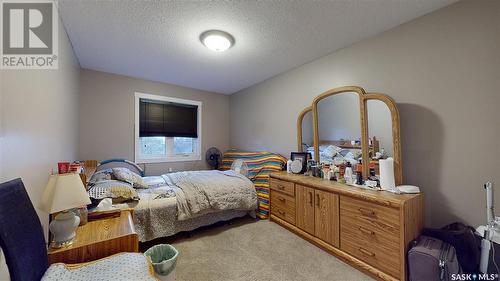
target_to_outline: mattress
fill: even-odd
[[[254,210],[227,210],[214,212],[202,215],[194,218],[181,221],[177,219],[177,202],[175,195],[167,198],[162,198],[162,195],[169,193],[170,189],[176,192],[178,187],[161,184],[161,177],[144,177],[144,180],[152,186],[155,181],[157,185],[146,189],[136,189],[141,200],[133,202],[120,204],[116,204],[115,207],[120,208],[134,208],[134,222],[137,233],[141,242],[145,242],[157,238],[170,236],[183,231],[190,231],[203,226],[210,225],[219,221],[224,221],[238,217],[242,217],[248,214],[254,214]]]

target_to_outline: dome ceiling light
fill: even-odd
[[[226,32],[218,30],[210,30],[203,32],[200,36],[200,40],[203,44],[205,46],[209,49],[217,52],[221,52],[225,51],[234,45],[235,40],[233,36]]]

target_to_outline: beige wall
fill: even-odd
[[[216,146],[222,151],[229,148],[229,97],[221,94],[211,93],[193,89],[123,76],[88,70],[82,70],[81,74],[80,93],[80,143],[79,158],[84,159],[92,159],[101,160],[113,158],[123,158],[134,161],[134,92],[140,92],[194,100],[203,102],[202,111],[202,161],[150,164],[146,164],[146,174],[151,175],[156,175],[167,172],[170,167],[174,170],[206,169],[204,154],[210,146]]]
[[[64,29],[60,21],[59,26],[59,70],[1,70],[0,83],[1,94],[0,113],[1,128],[0,135],[0,182],[21,177],[31,199],[36,209],[50,172],[56,168],[58,160],[75,160],[77,156],[78,140],[78,103],[79,65],[75,57],[71,46]],[[47,234],[48,214],[37,209],[41,221]],[[8,280],[8,273],[6,267],[0,267],[0,280]]]
[[[419,185],[425,193],[426,225],[439,226],[457,220],[480,225],[484,220],[484,192],[481,186],[487,179],[495,180],[500,187],[500,142],[500,119],[499,68],[500,64],[499,1],[462,1],[384,33],[284,73],[231,96],[230,102],[231,116],[231,145],[243,149],[275,151],[287,155],[296,149],[296,135],[295,126],[298,113],[311,102],[312,98],[327,89],[347,85],[359,85],[367,90],[386,93],[395,99],[400,109],[403,155],[404,183]],[[497,194],[497,207],[500,202],[500,190]]]

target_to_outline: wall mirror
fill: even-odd
[[[369,176],[370,168],[375,169],[375,174],[379,174],[378,159],[394,157],[394,170],[396,185],[402,184],[402,172],[399,127],[399,114],[395,102],[389,96],[378,93],[366,93],[362,87],[350,86],[334,89],[324,92],[314,99],[311,106],[312,110],[314,155],[314,160],[319,158],[320,162],[334,164],[349,162],[356,163],[360,161],[370,165],[363,165],[363,175],[365,179]],[[304,122],[302,122],[300,133],[302,137],[302,143],[305,138]]]
[[[301,152],[305,152],[312,149],[314,144],[313,141],[313,128],[312,111],[312,107],[308,106],[301,111],[297,120],[297,151]]]

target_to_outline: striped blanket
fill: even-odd
[[[258,208],[257,215],[259,218],[266,219],[269,215],[269,175],[270,173],[282,170],[282,166],[286,163],[287,159],[278,154],[266,152],[251,152],[235,150],[229,150],[224,153],[222,164],[222,169],[226,170],[230,169],[234,160],[241,159],[249,166],[248,178],[254,183],[258,198]]]

